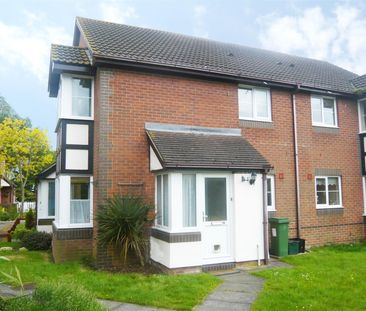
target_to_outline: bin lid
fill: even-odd
[[[289,222],[288,218],[272,217],[273,218],[269,218],[269,222],[272,223],[286,224],[290,223]]]

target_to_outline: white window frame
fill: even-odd
[[[359,133],[365,133],[366,131],[366,123],[365,125],[365,129],[362,129],[362,125],[361,108],[361,103],[362,101],[366,101],[366,96],[365,98],[359,99],[357,103],[358,108],[358,112],[359,128]]]
[[[68,202],[69,200],[68,217],[68,227],[71,228],[86,228],[93,227],[93,178],[92,176],[78,175],[71,175],[69,181],[69,190],[70,188]],[[89,198],[90,218],[90,222],[88,223],[71,223],[71,188],[72,178],[89,178]]]
[[[158,205],[157,207],[158,199],[158,186],[157,188],[158,182],[158,176],[160,176],[161,187],[161,191],[162,215],[161,214],[162,220],[160,225],[158,222],[157,216],[155,219],[155,227],[160,228],[167,230],[169,230],[169,229],[171,225],[171,212],[170,208],[171,204],[170,200],[171,182],[171,178],[170,174],[166,173],[161,173],[163,174],[157,174],[155,177],[155,211],[156,217],[158,214]],[[167,182],[168,186],[168,208],[168,224],[164,226],[164,207],[165,209],[164,202],[164,176],[167,176],[168,180]]]
[[[272,122],[272,118],[271,97],[271,93],[269,88],[257,87],[245,85],[239,85],[238,90],[238,107],[239,119],[242,120],[256,121],[267,122]],[[253,116],[252,118],[248,117],[241,116],[240,114],[240,110],[239,93],[241,89],[248,89],[252,90],[252,98]],[[260,90],[268,92],[267,93],[267,102],[268,114],[268,118],[258,117],[257,115],[257,111],[256,106],[254,100],[255,96],[254,95],[256,90]]]
[[[79,120],[94,120],[94,85],[95,81],[93,76],[73,74],[65,73],[61,75],[60,83],[60,87],[61,93],[59,104],[60,105],[58,119],[63,118]],[[72,78],[87,79],[91,79],[91,116],[87,117],[81,116],[76,116],[72,114],[72,100],[73,96],[72,91]]]
[[[315,200],[316,208],[319,209],[326,209],[339,208],[343,208],[343,204],[342,187],[342,177],[340,176],[315,176],[314,182],[315,188]],[[329,205],[329,197],[328,182],[328,178],[338,178],[339,190],[339,198],[340,204],[338,205]],[[326,179],[326,204],[317,204],[317,179]]]
[[[272,211],[276,211],[275,196],[275,176],[273,175],[267,175],[267,180],[270,180],[271,186],[271,193],[272,205],[268,205],[268,199],[267,202],[267,211],[272,212]],[[267,190],[266,195],[268,195],[268,187]]]
[[[318,95],[312,94],[311,97],[311,113],[312,125],[314,126],[323,127],[338,128],[338,124],[337,105],[337,101],[335,97]],[[323,113],[324,107],[324,99],[329,99],[333,100],[334,104],[335,124],[333,125],[325,124],[324,119],[324,111]],[[321,104],[322,122],[314,122],[313,117],[313,113],[312,100],[313,98],[317,98],[321,100]]]

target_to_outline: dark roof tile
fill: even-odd
[[[52,44],[51,49],[51,61],[61,63],[79,65],[90,65],[90,61],[88,56],[87,53],[87,49],[78,47],[60,45]]]
[[[245,139],[241,136],[215,135],[162,131],[147,130],[148,137],[153,146],[157,151],[164,168],[194,168],[247,169],[262,169],[270,166],[266,159]]]
[[[353,87],[349,80],[356,78],[357,75],[327,62],[279,53],[260,49],[225,43],[168,32],[137,27],[118,24],[77,17],[77,23],[92,50],[93,56],[147,64],[152,64],[234,76],[238,78],[254,79],[268,81],[291,84],[300,84],[304,86],[338,92],[353,93]]]

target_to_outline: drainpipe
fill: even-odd
[[[297,238],[301,238],[301,227],[300,223],[301,219],[300,206],[300,189],[299,168],[299,164],[298,143],[297,120],[296,103],[296,96],[294,92],[292,95],[292,99],[293,121],[293,128],[294,146],[295,174],[295,178],[296,206],[296,216]],[[297,86],[296,90],[298,90],[299,86]]]
[[[267,171],[264,171],[262,175],[262,181],[263,189],[262,193],[263,197],[263,227],[264,247],[264,263],[266,266],[269,262],[269,247],[268,226],[268,222],[267,201]]]

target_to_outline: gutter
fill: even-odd
[[[296,94],[295,94],[299,88],[299,86],[297,86],[297,87],[292,95],[292,99],[293,121],[293,130],[294,146],[294,150],[295,172],[295,183],[296,205],[296,220],[297,238],[301,238],[301,211],[300,190],[300,186],[299,167],[299,163],[298,140],[297,121],[296,98]]]

